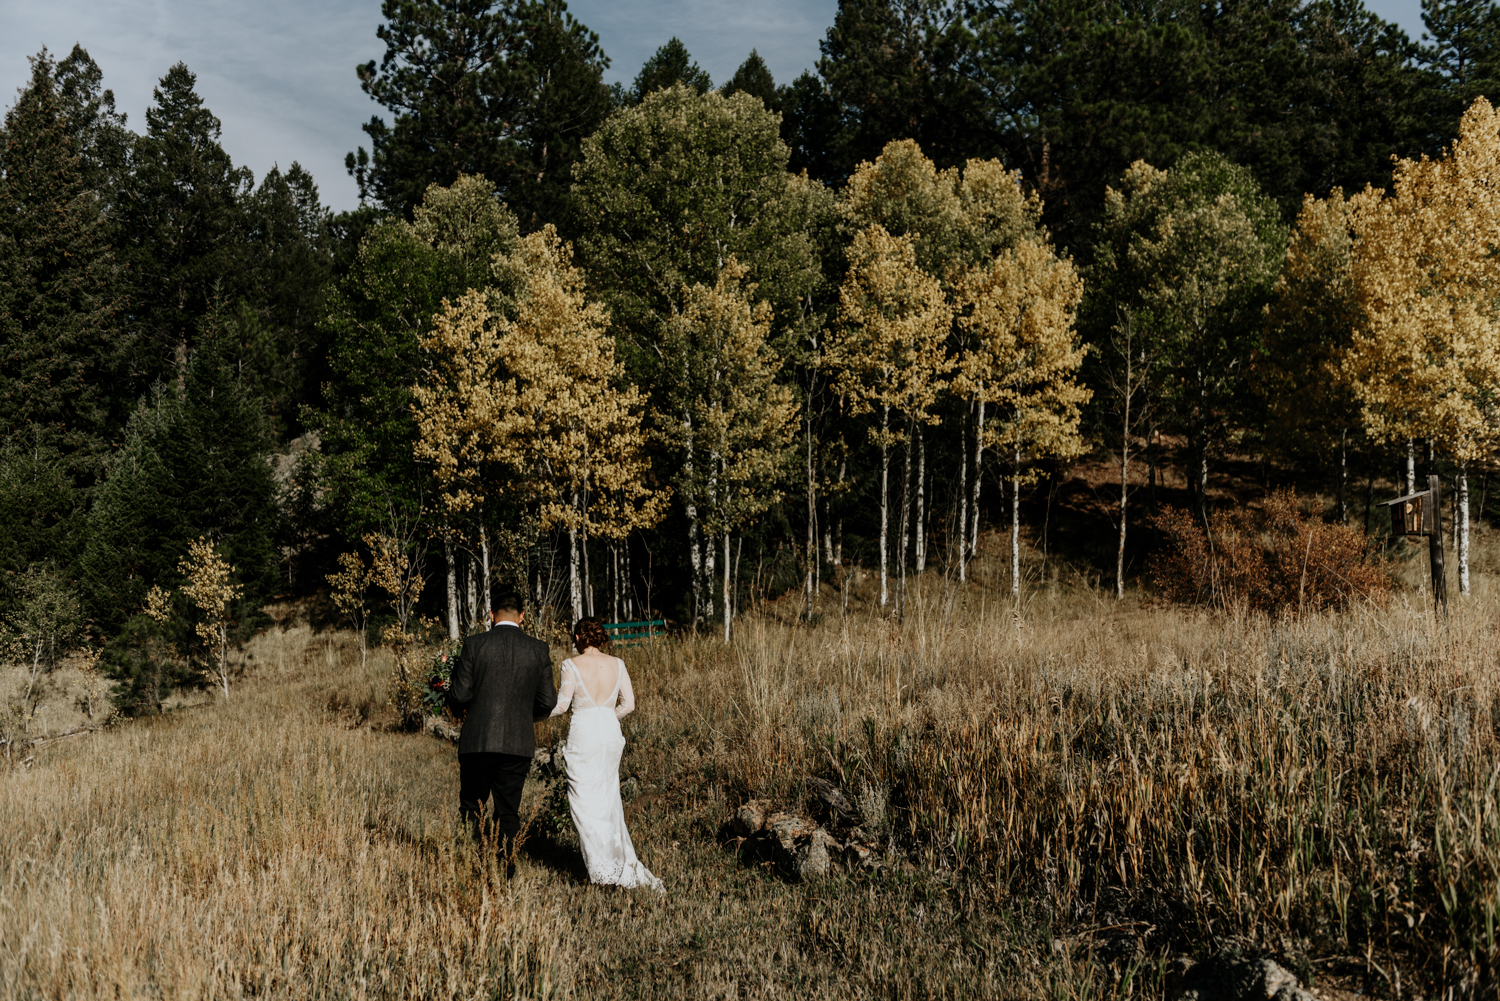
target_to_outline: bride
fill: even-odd
[[[632,686],[623,661],[601,652],[609,646],[609,636],[596,618],[583,618],[574,626],[573,641],[579,655],[563,662],[558,700],[552,716],[573,710],[564,752],[570,808],[591,882],[629,887],[646,886],[663,893],[663,884],[637,859],[624,819],[618,768],[625,742],[619,721],[635,708]]]

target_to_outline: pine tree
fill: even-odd
[[[198,344],[206,318],[217,308],[231,308],[244,294],[247,275],[243,250],[245,237],[242,204],[253,191],[250,171],[235,167],[219,142],[220,124],[195,91],[195,75],[179,62],[162,77],[146,114],[147,132],[134,143],[130,181],[121,197],[119,229],[120,257],[131,273],[136,349],[132,352],[130,378],[137,394],[179,368]]]
[[[569,16],[563,0],[499,3],[494,0],[384,0],[378,36],[387,48],[379,66],[373,59],[357,68],[363,90],[392,113],[390,124],[376,115],[363,127],[372,144],[346,156],[346,167],[359,185],[361,200],[372,199],[386,210],[409,218],[430,185],[450,186],[462,175],[486,177],[518,202],[529,225],[544,223],[566,193],[566,159],[608,113],[610,105],[601,74],[608,64],[593,33]]]
[[[270,447],[262,412],[211,340],[189,356],[179,390],[162,386],[129,418],[123,447],[108,461],[106,477],[89,516],[88,540],[79,566],[92,617],[103,632],[113,635],[142,605],[151,585],[173,586],[178,580],[176,565],[199,535],[211,535],[238,568],[246,588],[245,601],[252,610],[273,592],[276,568],[275,538],[277,513],[274,482],[266,457]]]
[[[848,120],[848,131],[842,136],[834,176],[847,177],[860,161],[871,160],[892,140],[911,139],[942,165],[951,166],[994,149],[994,133],[979,86],[959,70],[968,46],[962,5],[945,0],[845,0],[821,44],[818,71]]]
[[[7,114],[0,138],[0,436],[30,441],[39,435],[63,453],[76,475],[92,478],[124,414],[115,381],[123,364],[120,335],[126,298],[108,239],[105,203],[90,185],[88,167],[76,144],[82,127],[60,90],[55,63],[45,50],[32,60],[32,78]]]
[[[756,50],[752,49],[750,55],[737,69],[734,74],[719,90],[726,98],[740,92],[747,93],[759,99],[767,110],[777,113],[782,111],[780,99],[781,92],[776,86],[771,72]]]
[[[635,102],[640,103],[656,91],[669,90],[675,86],[681,85],[701,95],[707,93],[712,87],[710,76],[696,64],[682,42],[674,36],[649,57],[633,82],[632,91]]]

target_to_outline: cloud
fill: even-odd
[[[383,45],[374,35],[381,18],[378,0],[262,0],[252,5],[236,0],[0,0],[0,23],[7,26],[0,43],[0,87],[20,88],[29,76],[26,58],[46,46],[59,58],[80,42],[100,66],[131,128],[143,132],[154,85],[173,63],[184,61],[198,76],[198,91],[223,124],[222,142],[237,164],[247,165],[260,177],[273,166],[299,161],[317,179],[323,199],[337,209],[354,208],[358,192],[342,166],[345,154],[366,140],[359,125],[384,111],[360,91],[353,67],[383,54]],[[787,82],[816,62],[819,42],[836,12],[836,0],[670,0],[654,3],[577,0],[569,10],[598,34],[612,65],[606,79],[629,82],[653,51],[676,34],[717,83],[728,79],[753,46],[758,49],[779,82]]]

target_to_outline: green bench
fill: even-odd
[[[604,630],[609,634],[612,644],[618,646],[632,646],[653,641],[657,636],[665,634],[665,620],[643,620],[630,622],[607,623],[603,625]]]

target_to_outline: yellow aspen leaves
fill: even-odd
[[[1074,327],[1075,312],[1083,296],[1083,284],[1070,260],[1058,257],[1043,243],[1022,243],[996,257],[988,266],[976,267],[966,274],[957,293],[963,312],[957,321],[966,347],[957,360],[952,390],[960,396],[997,407],[1000,425],[993,442],[1026,454],[1046,454],[1071,457],[1084,451],[1080,430],[1081,408],[1093,394],[1076,380],[1085,352]]]
[[[1351,276],[1361,315],[1343,365],[1361,402],[1368,429],[1375,438],[1437,438],[1462,464],[1484,457],[1500,435],[1500,261],[1495,251],[1500,242],[1500,121],[1488,101],[1480,97],[1462,117],[1459,140],[1440,158],[1398,161],[1389,198],[1368,193],[1356,207],[1353,227],[1357,244]]]
[[[856,236],[849,251],[850,269],[839,295],[838,321],[823,360],[835,371],[835,389],[848,397],[855,414],[896,411],[920,422],[934,423],[930,410],[952,365],[944,348],[953,317],[939,281],[918,266],[915,239],[893,236],[882,226],[874,223]],[[886,419],[872,439],[886,448],[900,441]]]
[[[189,579],[182,591],[199,611],[201,618],[195,625],[195,631],[216,658],[213,668],[226,700],[229,696],[227,661],[227,635],[230,622],[230,606],[242,593],[242,588],[232,582],[233,568],[209,539],[201,536],[189,545],[189,556],[179,564],[179,570]]]

